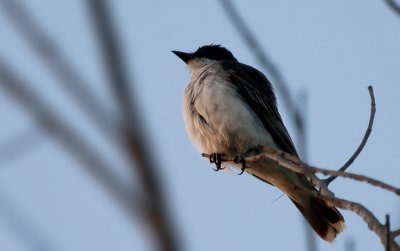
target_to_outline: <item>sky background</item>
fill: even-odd
[[[218,1],[128,1],[116,0],[111,5],[124,51],[124,55],[134,88],[157,161],[175,225],[185,250],[306,250],[302,218],[290,201],[278,190],[247,175],[238,176],[234,173],[214,172],[193,146],[186,134],[182,117],[182,96],[190,75],[184,63],[172,54],[171,50],[192,51],[205,44],[215,43],[225,45],[241,62],[260,68],[252,55],[223,12]],[[368,175],[394,185],[400,186],[400,171],[398,164],[400,133],[399,97],[400,89],[400,18],[382,0],[354,1],[258,1],[233,1],[252,30],[282,72],[296,98],[304,91],[308,97],[307,116],[309,164],[334,169],[340,167],[353,153],[363,137],[369,119],[370,103],[367,86],[374,85],[377,106],[377,113],[372,134],[365,149],[349,170],[353,172]],[[45,243],[49,250],[153,250],[154,246],[139,217],[133,224],[96,181],[79,167],[80,163],[51,137],[40,131],[31,116],[0,88],[0,249],[13,251],[26,250],[44,250],[36,247]],[[14,27],[0,4],[0,60],[6,62],[42,96],[46,103],[77,129],[114,167],[122,177],[126,174],[126,162],[114,145],[110,144],[60,86],[57,79]],[[117,111],[106,80],[97,42],[84,1],[24,0],[23,2],[44,29],[59,45],[66,59],[73,63],[110,113]],[[400,199],[392,194],[354,181],[338,179],[330,186],[337,196],[363,203],[382,221],[389,212],[393,227],[400,227]],[[348,226],[332,245],[318,240],[319,250],[345,250],[346,243],[354,242],[357,250],[383,250],[380,241],[361,219],[351,212],[342,211]],[[33,147],[18,158],[8,158],[6,142],[21,134],[32,135]],[[279,110],[295,141],[294,130],[282,104]],[[277,92],[278,104],[281,96]]]

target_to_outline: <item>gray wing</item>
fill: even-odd
[[[230,82],[236,86],[238,93],[241,97],[257,115],[262,122],[264,126],[271,135],[276,144],[285,152],[298,156],[296,150],[288,132],[283,123],[278,111],[275,95],[271,84],[264,74],[254,68],[244,64],[226,61],[221,61],[221,65],[228,74]]]

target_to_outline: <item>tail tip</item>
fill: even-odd
[[[345,229],[346,225],[344,221],[345,220],[341,220],[335,223],[330,223],[328,228],[326,232],[321,238],[328,242],[332,243],[336,237],[336,235],[343,231]]]

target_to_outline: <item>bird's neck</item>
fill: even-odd
[[[197,76],[197,75],[202,73],[207,68],[213,64],[217,62],[217,61],[209,59],[201,58],[199,59],[194,59],[189,62],[188,61],[188,66],[192,74],[192,76]]]

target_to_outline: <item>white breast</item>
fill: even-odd
[[[271,136],[267,131],[257,116],[251,109],[238,95],[235,87],[223,79],[220,74],[216,74],[219,69],[207,69],[207,77],[202,79],[198,76],[193,76],[192,80],[185,92],[184,101],[184,117],[187,130],[194,144],[198,147],[201,152],[208,153],[224,153],[230,155],[234,155],[246,152],[249,148],[264,144],[272,146],[276,146]]]

